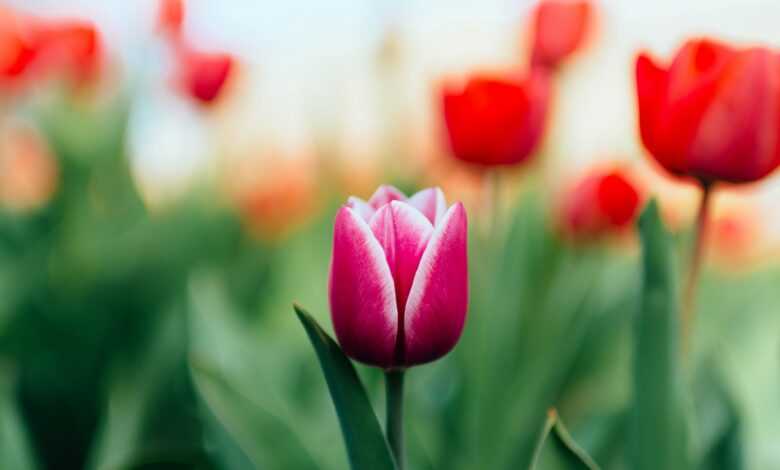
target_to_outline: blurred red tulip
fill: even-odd
[[[98,69],[101,60],[99,35],[94,25],[88,22],[76,20],[50,21],[39,21],[33,23],[31,28],[36,54],[35,66],[45,73],[55,73],[68,75],[79,82],[93,78]]]
[[[76,20],[53,20],[36,18],[20,14],[11,10],[0,9],[0,75],[7,80],[13,80],[18,83],[26,83],[33,79],[56,77],[67,77],[80,83],[93,78],[98,70],[101,59],[99,34],[92,23]]]
[[[564,59],[575,51],[583,42],[592,20],[593,8],[590,2],[586,0],[543,0],[536,7],[533,14],[533,37],[531,62],[535,65],[554,68]]]
[[[177,62],[177,73],[176,77],[177,85],[185,94],[201,105],[212,105],[218,99],[235,67],[235,58],[229,54],[217,52],[204,52],[193,47],[181,33],[185,12],[183,0],[161,0],[159,5],[158,18],[158,28],[166,35],[175,54]]]
[[[563,228],[568,234],[578,238],[594,238],[607,234],[623,230],[631,225],[637,214],[641,200],[640,193],[635,184],[622,170],[613,169],[608,171],[597,170],[590,173],[578,182],[565,196],[562,209],[562,218]]]
[[[780,55],[764,48],[737,49],[711,40],[699,39],[689,41],[680,49],[669,67],[658,66],[647,54],[640,54],[636,62],[636,79],[641,137],[645,147],[662,166],[675,175],[693,177],[705,183],[720,181],[739,183],[757,181],[773,171],[780,163]]]
[[[180,36],[185,12],[183,0],[161,0],[160,3],[158,13],[158,29],[164,34],[168,34],[175,38]]]
[[[0,8],[0,76],[5,80],[15,79],[23,75],[34,57],[34,50],[29,38],[26,37],[19,20],[12,11]]]
[[[527,160],[536,148],[544,129],[550,95],[550,87],[548,74],[538,69],[521,80],[493,77],[471,77],[463,90],[445,86],[442,93],[443,112],[450,148],[455,157],[468,162],[488,166],[517,164]]]
[[[228,80],[235,66],[233,57],[226,53],[208,53],[192,50],[188,50],[181,53],[179,59],[181,85],[186,93],[199,103],[205,105],[211,105],[218,99]]]

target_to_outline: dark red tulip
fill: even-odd
[[[185,92],[189,94],[192,98],[201,104],[208,105],[214,103],[220,95],[235,65],[233,57],[225,53],[211,53],[190,50],[180,53],[180,72],[181,84]]]
[[[641,138],[645,147],[664,168],[675,175],[693,177],[705,183],[720,181],[739,183],[757,181],[773,171],[780,163],[780,55],[763,47],[740,49],[706,39],[687,41],[668,66],[659,65],[645,53],[640,54],[635,64]]]
[[[533,14],[532,64],[554,68],[564,59],[577,50],[584,41],[593,17],[593,8],[590,2],[585,0],[543,0],[536,7]]]
[[[583,178],[566,194],[563,202],[562,219],[563,227],[568,234],[578,238],[592,238],[623,230],[631,225],[637,214],[641,199],[638,189],[626,173],[617,169],[610,170],[597,170],[588,174]]]
[[[442,94],[443,112],[450,148],[455,157],[467,162],[488,166],[517,164],[527,160],[536,148],[543,134],[550,95],[549,75],[541,70],[535,70],[526,77],[518,80],[507,78],[478,76],[470,78],[464,88],[445,87]]]
[[[158,28],[165,35],[175,55],[176,63],[176,84],[181,91],[198,103],[204,105],[212,105],[217,101],[236,65],[234,57],[229,54],[220,52],[206,52],[194,47],[181,33],[183,22],[185,18],[185,11],[183,0],[160,0],[158,14]]]

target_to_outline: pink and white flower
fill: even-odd
[[[393,186],[381,186],[367,202],[353,196],[336,214],[329,284],[330,307],[335,333],[345,353],[358,361],[387,369],[408,367],[432,361],[445,355],[455,346],[463,330],[468,304],[467,219],[463,204],[457,203],[448,208],[442,191],[438,188],[425,189],[408,198]]]

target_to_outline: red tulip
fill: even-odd
[[[571,191],[566,194],[562,212],[564,228],[566,232],[578,238],[592,238],[619,231],[630,226],[637,214],[640,203],[640,194],[632,181],[626,174],[619,170],[611,170],[607,171],[599,170],[588,174],[573,187]]]
[[[678,51],[670,66],[657,65],[647,54],[640,54],[636,62],[636,77],[641,138],[645,147],[664,168],[675,175],[693,177],[705,183],[720,181],[736,183],[757,181],[773,171],[780,163],[780,56],[773,51],[759,47],[739,49],[710,40],[690,40]]]
[[[44,74],[55,73],[68,75],[79,81],[85,80],[93,77],[99,66],[100,60],[100,36],[92,23],[77,20],[48,21],[33,21],[31,28],[36,58],[35,63],[36,68]]]
[[[527,160],[536,148],[543,133],[550,96],[550,87],[548,75],[544,71],[536,70],[520,81],[501,78],[471,77],[463,90],[446,87],[443,91],[443,112],[450,148],[455,157],[468,162],[488,166],[517,164]]]
[[[209,105],[215,102],[224,88],[235,65],[233,57],[226,53],[209,53],[191,50],[186,50],[179,54],[180,79],[182,88],[188,95],[201,104]]]
[[[408,199],[394,187],[382,186],[368,202],[352,197],[336,216],[329,286],[330,307],[335,333],[344,352],[356,360],[386,369],[403,368],[432,361],[443,356],[455,346],[464,326],[468,304],[467,221],[463,204],[457,203],[447,208],[443,193],[437,188],[425,189]]]
[[[582,44],[592,20],[593,13],[591,2],[584,0],[543,0],[537,6],[533,14],[533,23],[532,64],[554,68],[564,59],[575,51]]]
[[[20,23],[19,19],[11,10],[0,9],[0,76],[4,79],[14,79],[22,76],[27,70],[34,56],[34,50]]]
[[[185,13],[183,0],[161,0],[159,5],[158,16],[158,29],[164,34],[168,34],[175,38],[180,36]]]
[[[235,67],[235,60],[230,54],[218,52],[204,52],[193,47],[181,33],[185,12],[183,0],[161,0],[159,5],[158,18],[158,27],[166,36],[175,54],[177,70],[176,81],[179,88],[188,96],[200,104],[211,105],[218,99]]]

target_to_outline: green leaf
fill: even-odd
[[[699,455],[697,460],[699,469],[742,470],[745,466],[745,449],[743,423],[741,412],[724,378],[712,365],[708,364],[703,369],[697,378],[696,389],[697,440]]]
[[[236,390],[223,376],[201,364],[192,364],[192,373],[197,389],[216,418],[225,428],[240,448],[256,467],[266,469],[315,469],[319,468],[297,437],[280,419],[259,407],[248,398]],[[258,440],[266,441],[264,446],[257,446]],[[270,453],[267,449],[274,449]]]
[[[559,417],[557,417],[553,431],[553,441],[560,454],[564,457],[569,469],[599,470],[600,468],[596,462],[587,453],[587,452],[576,443]]]
[[[682,396],[682,385],[679,344],[678,307],[669,238],[660,218],[657,203],[652,200],[639,219],[639,228],[643,249],[643,277],[640,310],[635,319],[633,378],[633,406],[631,468],[639,470],[675,469],[685,470],[690,467],[687,451],[687,431]]]
[[[346,357],[336,342],[325,333],[313,318],[296,304],[294,309],[304,327],[317,354],[333,400],[340,423],[352,470],[396,470],[396,465],[367,395],[350,360]]]
[[[574,440],[566,428],[555,409],[550,409],[535,448],[529,470],[536,470],[542,460],[542,456],[548,436],[552,435],[552,449],[556,460],[562,468],[582,470],[601,470],[598,465]]]
[[[35,470],[37,466],[24,425],[16,405],[14,390],[13,372],[10,367],[0,363],[0,468],[6,469],[29,470]]]

